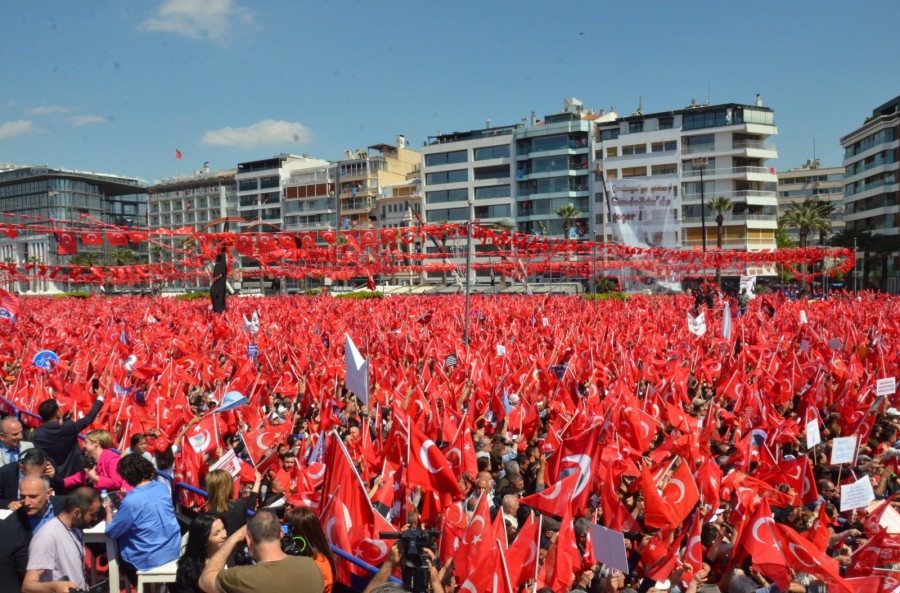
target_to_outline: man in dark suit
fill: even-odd
[[[58,491],[62,491],[64,487],[62,479],[58,478],[51,462],[42,449],[32,448],[23,453],[18,463],[12,463],[0,468],[0,509],[19,510],[24,504],[24,500],[20,492],[20,481],[24,478],[30,476],[42,476],[46,478],[49,486]]]
[[[27,565],[29,545],[33,535],[44,523],[57,515],[64,507],[65,497],[54,496],[48,480],[42,476],[27,476],[17,485],[24,503],[11,515],[0,522],[0,591],[20,591]]]
[[[98,395],[97,399],[86,415],[78,421],[64,420],[61,415],[59,405],[55,399],[46,400],[39,405],[38,412],[43,422],[35,431],[33,441],[35,447],[44,450],[56,467],[57,475],[61,480],[83,470],[82,452],[77,439],[77,435],[93,423],[103,406],[103,395]]]

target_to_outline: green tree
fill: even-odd
[[[163,261],[163,255],[166,249],[161,245],[155,244],[150,246],[149,251],[152,257],[155,262],[160,263]]]
[[[570,229],[571,229],[575,220],[581,215],[581,211],[577,209],[572,203],[560,207],[554,212],[563,220],[564,228],[564,238],[568,238]]]
[[[886,292],[887,290],[889,259],[891,254],[899,250],[896,237],[893,237],[881,234],[872,235],[871,248],[874,255],[879,257],[881,265],[879,290]]]
[[[799,245],[802,249],[808,246],[808,237],[811,232],[826,232],[831,230],[831,222],[828,208],[834,208],[816,199],[808,198],[802,202],[794,202],[789,205],[787,211],[781,216],[781,224],[787,228],[796,228],[799,236]]]
[[[717,224],[717,248],[721,251],[723,242],[723,236],[724,214],[730,211],[735,207],[733,203],[728,197],[720,196],[713,199],[706,205],[717,213],[715,220]],[[716,281],[717,285],[721,286],[721,267],[716,267]]]
[[[110,258],[119,266],[128,265],[134,262],[138,255],[132,250],[123,248],[118,248],[110,254]]]

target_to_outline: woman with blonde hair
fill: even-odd
[[[257,473],[250,495],[246,498],[235,498],[234,478],[225,470],[218,469],[210,472],[206,478],[206,484],[208,497],[207,506],[207,512],[221,518],[229,536],[247,523],[249,511],[255,511],[258,503],[258,496],[261,480],[261,475]]]
[[[117,467],[121,456],[112,449],[113,443],[111,435],[107,430],[99,429],[88,432],[85,436],[83,448],[84,454],[95,462],[94,468],[83,470],[66,478],[64,482],[66,490],[85,485],[90,482],[96,490],[116,491],[121,490],[128,491],[132,488],[120,477]]]

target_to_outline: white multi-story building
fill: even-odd
[[[900,290],[898,275],[900,268],[900,192],[900,95],[873,110],[872,115],[858,128],[841,138],[841,144],[845,151],[843,164],[845,168],[844,191],[844,219],[848,230],[870,231],[874,235],[889,238],[877,240],[880,253],[876,257],[883,262],[878,273],[887,273],[881,279],[881,286],[893,292]]]
[[[778,188],[779,208],[782,213],[793,203],[801,203],[809,199],[817,200],[833,207],[832,226],[830,233],[817,237],[809,237],[809,244],[827,242],[828,236],[841,232],[844,228],[843,213],[843,183],[845,171],[844,167],[821,167],[819,159],[809,160],[802,166],[778,173]],[[795,241],[799,241],[799,233],[797,228],[785,228],[786,233]]]
[[[716,197],[726,197],[733,203],[733,210],[724,214],[723,249],[758,250],[775,248],[778,207],[775,169],[766,162],[777,157],[775,145],[768,142],[777,132],[772,109],[763,106],[758,96],[755,104],[692,105],[684,109],[648,114],[639,111],[630,116],[598,125],[599,142],[595,149],[595,185],[594,234],[599,241],[610,241],[613,234],[605,201],[604,179],[642,178],[674,183],[680,208],[676,212],[681,231],[679,239],[682,247],[700,247],[703,243],[704,218],[708,248],[716,245],[716,213],[707,206]]]

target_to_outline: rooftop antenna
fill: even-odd
[[[813,161],[817,160],[816,159],[816,141],[814,137],[813,139]]]
[[[708,85],[707,102],[707,106],[710,102],[710,85]]]

